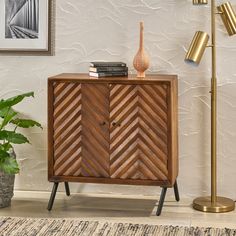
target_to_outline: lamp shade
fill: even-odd
[[[204,52],[209,40],[209,35],[206,33],[201,31],[197,31],[195,34],[188,51],[185,58],[185,62],[195,65],[198,65],[200,62]]]
[[[208,0],[193,0],[193,5],[201,5],[208,4]]]
[[[231,36],[235,34],[236,34],[236,15],[232,6],[230,2],[227,2],[217,7],[218,11],[221,13],[221,17],[229,35]]]

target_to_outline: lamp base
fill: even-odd
[[[217,197],[216,203],[214,205],[211,201],[211,197],[198,197],[200,198],[196,198],[193,202],[193,208],[197,210],[205,212],[220,213],[232,211],[235,209],[235,202],[232,200],[228,198],[222,197]]]

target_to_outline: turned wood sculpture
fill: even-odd
[[[145,78],[145,72],[149,67],[149,58],[146,52],[145,53],[144,44],[144,38],[143,36],[144,26],[143,22],[140,22],[140,44],[139,49],[135,57],[134,58],[133,64],[135,69],[137,70],[137,77]]]

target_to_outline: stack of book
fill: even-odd
[[[118,77],[124,76],[128,76],[128,68],[126,64],[127,63],[119,62],[91,62],[90,65],[89,71],[89,75],[93,77],[113,77],[120,76]]]

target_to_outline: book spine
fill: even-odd
[[[97,63],[94,62],[90,63],[90,66],[95,67],[126,67],[126,64],[124,63]]]
[[[126,72],[128,71],[128,67],[90,67],[89,71],[90,70],[92,72]]]
[[[89,75],[95,77],[115,77],[124,76],[128,76],[128,72],[112,72],[114,73],[108,72],[100,72],[98,73],[90,72]]]

